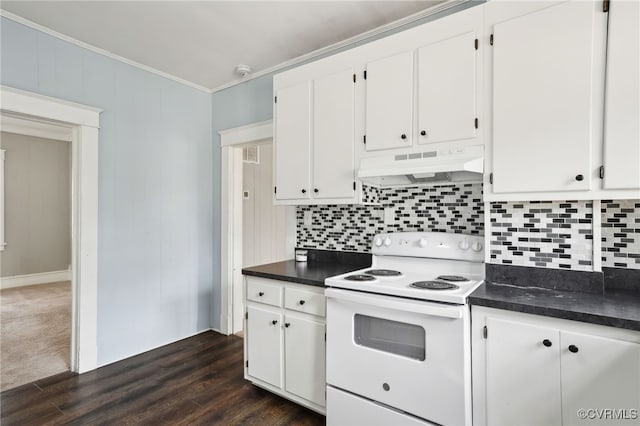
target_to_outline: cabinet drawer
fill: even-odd
[[[325,317],[326,305],[324,293],[319,293],[302,289],[292,288],[287,288],[285,292],[285,308],[288,309]]]
[[[253,301],[275,306],[282,307],[282,296],[283,288],[276,284],[271,284],[265,281],[267,280],[253,279],[247,279],[247,300]]]

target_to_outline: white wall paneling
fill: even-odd
[[[97,277],[98,221],[98,137],[99,115],[101,110],[87,106],[48,97],[0,85],[1,108],[3,112],[22,115],[40,120],[50,120],[67,124],[72,130],[72,268],[72,309],[71,370],[80,373],[97,368]]]

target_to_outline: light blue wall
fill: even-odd
[[[212,168],[211,121],[211,95],[81,48],[2,17],[1,24],[1,84],[102,108],[99,150],[98,359],[101,365],[183,338],[209,328],[212,296],[212,183],[219,180],[218,168]],[[215,258],[219,258],[219,246]]]

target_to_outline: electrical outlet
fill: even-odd
[[[388,225],[393,224],[395,219],[395,215],[394,208],[392,207],[388,207],[384,209],[384,224]]]
[[[303,222],[305,226],[310,226],[312,222],[312,212],[310,211],[305,211],[304,213],[304,217]]]

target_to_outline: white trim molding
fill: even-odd
[[[220,131],[218,132],[221,138],[221,146],[238,145],[250,143],[253,144],[269,139],[273,138],[273,128],[272,119],[248,125]]]
[[[72,131],[68,126],[64,126],[32,120],[24,119],[20,117],[3,114],[0,117],[0,131],[5,132],[42,138],[71,142],[72,140]]]
[[[0,289],[4,289],[18,287],[51,283],[71,280],[71,269],[39,273],[0,278]]]
[[[100,109],[37,94],[5,86],[0,86],[0,111],[4,114],[42,122],[49,122],[72,129],[72,159],[72,255],[71,268],[72,298],[71,369],[75,372],[82,373],[97,368],[97,279],[98,221],[98,133]]]
[[[221,138],[221,241],[221,300],[220,333],[228,335],[234,333],[233,326],[233,287],[234,279],[241,278],[241,265],[236,265],[235,261],[242,252],[242,229],[241,216],[237,218],[236,213],[238,204],[242,205],[242,195],[240,191],[233,191],[238,181],[242,179],[242,169],[237,166],[242,164],[242,155],[241,150],[235,149],[243,145],[267,142],[273,135],[273,122],[269,120],[231,129],[218,131]]]

